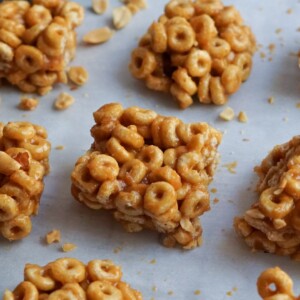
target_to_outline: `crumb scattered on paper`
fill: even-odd
[[[270,104],[274,104],[275,100],[276,99],[272,96],[268,98],[268,103]]]
[[[217,189],[216,188],[212,188],[211,191],[211,193],[216,193],[217,191]]]
[[[46,234],[45,238],[46,242],[48,245],[53,243],[57,243],[60,242],[61,238],[61,232],[58,230],[55,229],[51,231]]]
[[[219,203],[219,199],[218,198],[214,198],[213,203],[215,204]]]
[[[247,112],[241,111],[238,116],[238,121],[244,123],[248,122],[248,117],[246,113]]]
[[[57,150],[64,150],[64,146],[63,145],[59,145],[54,148]]]
[[[224,109],[219,115],[220,118],[225,121],[229,121],[233,120],[233,119],[235,115],[234,110],[230,107],[228,107]]]
[[[237,167],[237,163],[235,160],[234,162],[226,164],[223,165],[223,167],[227,168],[228,171],[233,174],[236,174],[236,170],[234,169]]]
[[[200,295],[201,293],[201,291],[199,290],[195,290],[194,293],[194,295]]]
[[[71,243],[64,243],[66,244],[62,245],[62,251],[65,252],[70,252],[76,249],[77,247],[75,244]]]
[[[152,264],[156,264],[156,259],[153,259],[148,263]]]

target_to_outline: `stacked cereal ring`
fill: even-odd
[[[257,188],[257,190],[260,195],[258,202],[253,205],[245,214],[242,218],[235,218],[235,229],[245,240],[250,247],[255,250],[262,250],[266,252],[290,256],[294,259],[300,260],[300,136],[296,136],[289,142],[275,147],[263,161],[261,165],[255,169],[260,178]]]
[[[293,282],[291,278],[284,272],[278,267],[274,267],[276,268],[271,268],[264,271],[260,276],[257,281],[257,286],[259,294],[263,300],[299,300],[300,298],[295,296],[293,290]],[[275,285],[275,290],[270,286]]]
[[[9,240],[18,240],[27,236],[31,231],[31,223],[30,216],[38,213],[40,198],[44,189],[43,179],[49,170],[49,165],[48,161],[50,150],[50,143],[46,140],[47,136],[47,132],[43,127],[26,122],[11,122],[4,126],[1,123],[0,134],[0,231],[1,235]]]
[[[203,103],[212,103],[220,106],[227,102],[227,95],[235,93],[249,76],[252,68],[252,56],[256,48],[255,39],[249,27],[245,26],[239,12],[232,6],[224,6],[220,0],[172,0],[165,6],[165,14],[150,26],[147,33],[142,37],[137,48],[133,50],[129,68],[135,78],[143,80],[148,88],[163,92],[170,92],[177,101],[180,108],[184,109],[191,105],[195,96]]]
[[[208,186],[212,179],[218,160],[217,148],[221,141],[221,134],[206,123],[199,123],[185,124],[177,118],[160,116],[153,111],[135,107],[125,109],[118,103],[106,104],[94,113],[96,124],[91,130],[94,141],[91,149],[83,156],[79,158],[72,174],[72,193],[76,199],[93,209],[99,209],[104,208],[113,212],[115,219],[121,222],[125,229],[130,232],[138,232],[145,228],[152,229],[162,233],[164,237],[163,242],[165,246],[173,246],[177,243],[186,249],[194,248],[200,244],[202,232],[198,217],[210,208]]]
[[[61,258],[42,267],[34,264],[26,264],[24,271],[24,280],[15,288],[13,292],[6,290],[4,294],[3,300],[29,299],[32,300],[60,300],[64,299],[85,300],[97,300],[106,299],[123,300],[127,299],[134,300],[143,300],[141,293],[133,289],[126,283],[122,281],[122,272],[120,267],[115,265],[111,260],[92,260],[86,265],[74,258]]]
[[[6,79],[10,83],[17,86],[21,91],[31,93],[36,92],[43,95],[49,92],[54,84],[59,82],[66,83],[67,79],[65,71],[67,64],[74,58],[76,49],[76,37],[75,28],[82,23],[84,15],[83,7],[76,3],[63,0],[33,0],[31,5],[28,1],[19,0],[21,1],[5,1],[0,4],[0,78]]]

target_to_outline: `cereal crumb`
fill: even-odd
[[[282,29],[281,28],[277,28],[275,31],[276,34],[278,34],[282,32]]]
[[[247,114],[243,111],[241,111],[238,116],[238,121],[244,123],[248,122],[248,118]]]
[[[113,21],[114,27],[118,30],[123,28],[131,21],[132,17],[132,13],[128,7],[126,6],[122,6],[115,8],[113,11]]]
[[[237,163],[235,160],[234,162],[226,164],[223,165],[223,167],[227,168],[228,171],[233,174],[236,174],[236,170],[234,169],[237,167]]]
[[[274,43],[270,43],[272,44],[269,44],[268,48],[270,53],[273,53],[275,51],[276,45]]]
[[[19,104],[19,109],[24,110],[31,111],[36,109],[39,103],[39,100],[35,98],[26,97],[22,97]]]
[[[114,248],[113,252],[116,254],[120,253],[122,251],[122,247],[117,247],[115,248]]]
[[[293,12],[293,10],[291,8],[287,10],[286,13],[288,14],[292,14]]]
[[[273,96],[268,98],[268,103],[270,104],[274,104],[275,100],[275,98]]]
[[[55,229],[51,231],[46,234],[45,238],[46,242],[48,245],[53,243],[57,243],[60,242],[61,238],[61,232],[58,230]]]
[[[62,251],[65,252],[69,252],[74,250],[78,247],[74,244],[72,243],[64,243],[66,244],[62,245]]]
[[[157,291],[157,287],[155,286],[156,285],[152,286],[152,291],[155,292]]]
[[[229,291],[225,294],[228,296],[232,296],[232,291]]]
[[[235,115],[234,110],[230,107],[226,107],[228,108],[224,108],[226,109],[222,111],[219,115],[220,118],[225,121],[229,121],[233,120],[233,119]]]
[[[171,290],[172,291],[168,291],[168,295],[170,295],[170,296],[174,294],[175,293]]]
[[[264,52],[260,52],[260,56],[262,59],[266,57],[266,54]]]
[[[68,72],[68,78],[75,84],[79,86],[81,86],[85,84],[89,77],[88,73],[86,69],[80,66],[71,66]]]
[[[199,290],[195,290],[194,293],[194,295],[200,295],[201,293],[201,291]]]
[[[156,259],[153,259],[148,263],[152,264],[156,264]]]
[[[89,44],[100,44],[106,42],[112,38],[114,34],[114,31],[108,27],[103,27],[101,28],[95,29],[91,31],[84,35],[83,40],[85,42]]]
[[[55,109],[60,110],[64,110],[71,106],[75,101],[75,99],[69,94],[64,92],[60,94],[59,95],[55,101],[54,104]]]
[[[213,201],[214,205],[215,204],[219,203],[219,199],[217,198],[216,197]]]
[[[64,150],[64,146],[63,145],[59,145],[54,148],[57,150]]]
[[[295,105],[297,106],[295,107],[300,108],[300,102]]]
[[[109,5],[109,0],[92,0],[92,5],[93,11],[97,14],[103,14],[107,9]]]
[[[216,193],[217,191],[217,189],[216,188],[212,188],[211,191],[211,193]]]

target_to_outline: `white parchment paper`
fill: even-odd
[[[300,109],[295,107],[300,101],[300,72],[295,54],[300,48],[300,32],[296,30],[300,25],[300,0],[272,0],[224,1],[226,5],[234,4],[253,30],[261,47],[255,56],[252,75],[236,94],[231,97],[228,104],[237,112],[246,111],[250,121],[244,125],[236,120],[227,123],[218,119],[218,115],[225,107],[207,106],[196,104],[184,111],[179,110],[171,97],[147,90],[143,84],[133,79],[127,69],[131,50],[136,46],[138,37],[144,34],[151,22],[159,17],[167,0],[148,0],[149,8],[137,14],[126,28],[116,33],[112,40],[103,45],[88,47],[81,43],[83,34],[92,29],[111,24],[112,8],[121,4],[116,0],[111,0],[110,10],[103,17],[92,13],[89,0],[80,0],[86,9],[86,19],[78,31],[79,45],[76,60],[71,64],[86,66],[91,77],[84,87],[71,92],[77,102],[68,110],[61,112],[52,110],[53,100],[61,92],[70,90],[65,86],[60,86],[42,99],[36,111],[24,113],[16,108],[22,93],[6,86],[0,88],[1,99],[0,118],[1,122],[28,120],[47,127],[53,147],[51,158],[51,174],[45,179],[46,186],[42,199],[39,215],[33,219],[33,229],[31,235],[22,241],[10,243],[0,238],[0,295],[7,288],[13,289],[23,278],[23,266],[28,262],[42,265],[59,257],[70,256],[78,258],[86,262],[95,258],[108,258],[123,266],[124,280],[142,292],[145,299],[195,299],[212,300],[235,299],[244,300],[259,299],[256,289],[256,280],[262,270],[278,265],[293,277],[296,291],[300,294],[300,265],[287,258],[261,253],[252,253],[242,240],[237,237],[232,228],[233,217],[241,214],[257,199],[254,190],[257,179],[252,168],[259,163],[275,145],[288,141],[291,137],[300,133]],[[70,193],[70,174],[77,158],[88,149],[92,141],[89,131],[93,123],[92,113],[103,104],[119,100],[125,106],[136,105],[153,109],[162,114],[177,116],[187,122],[205,121],[226,132],[220,149],[222,160],[212,185],[218,192],[211,197],[220,199],[202,219],[204,232],[202,247],[188,252],[177,249],[167,249],[160,245],[156,233],[146,231],[136,234],[127,234],[106,212],[92,211],[74,201]],[[63,243],[70,242],[79,246],[75,251],[67,254],[60,252],[60,245],[45,246],[42,240],[46,233],[55,228],[61,230]],[[237,160],[236,174],[231,174],[223,165]],[[268,47],[271,43],[275,45],[274,53],[270,53]],[[66,149],[58,151],[53,148],[62,144]],[[275,104],[269,104],[267,99],[273,95]],[[200,289],[201,295],[193,294]],[[260,57],[263,51],[266,58]]]

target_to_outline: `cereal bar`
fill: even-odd
[[[19,284],[13,291],[6,290],[4,294],[3,300],[28,299],[36,300],[41,299],[55,300],[70,299],[87,299],[91,300],[96,299],[109,299],[122,300],[120,299],[142,300],[142,294],[136,290],[132,289],[130,285],[122,281],[122,272],[121,267],[116,265],[110,260],[100,260],[96,259],[91,261],[86,265],[82,262],[73,258],[61,258],[49,263],[45,266],[41,266],[34,264],[26,264],[24,271],[24,281]]]
[[[164,117],[151,110],[134,107],[124,109],[119,103],[112,103],[103,106],[94,113],[95,124],[91,130],[94,141],[90,150],[78,160],[72,174],[72,194],[76,199],[92,209],[106,209],[112,211],[115,219],[119,221],[128,232],[138,232],[145,228],[155,230],[163,234],[163,245],[171,247],[177,244],[188,250],[200,245],[202,230],[198,217],[210,209],[208,186],[212,180],[219,156],[217,150],[222,138],[221,133],[205,123],[197,123],[185,124],[176,117]]]
[[[224,6],[220,0],[171,0],[165,7],[164,13],[157,21],[152,23],[147,32],[140,40],[137,48],[133,50],[129,67],[132,74],[135,78],[143,80],[148,88],[158,91],[171,93],[181,108],[184,109],[193,104],[193,99],[197,98],[202,103],[212,103],[221,106],[227,102],[227,96],[236,92],[244,81],[248,79],[252,66],[252,57],[256,49],[256,44],[254,36],[250,28],[245,26],[240,14],[234,6]]]
[[[289,256],[296,260],[300,260],[300,159],[300,136],[296,136],[291,140],[284,144],[276,146],[255,170],[260,179],[256,189],[259,194],[259,200],[241,217],[236,218],[234,222],[234,226],[238,234],[242,236],[250,247],[254,250],[262,250],[266,252]]]
[[[19,1],[4,1],[0,3],[0,79],[4,79],[11,84],[16,86],[22,91],[28,93],[36,93],[43,95],[49,92],[56,83],[66,83],[67,79],[65,71],[67,64],[75,57],[76,45],[76,37],[75,28],[82,23],[84,16],[84,8],[77,3],[64,0],[34,0],[30,2],[21,0]]]
[[[283,271],[278,267],[270,268],[261,273],[257,281],[257,287],[259,294],[263,300],[299,300],[300,298],[295,296],[293,290],[293,282],[291,278]]]
[[[51,146],[47,139],[47,132],[43,127],[26,122],[10,122],[5,125],[0,122],[0,234],[5,238],[11,241],[21,239],[27,236],[31,231],[31,222],[30,217],[38,213],[40,199],[44,188],[43,179],[45,175],[49,172],[49,164],[48,160]]]

